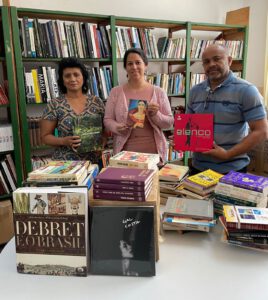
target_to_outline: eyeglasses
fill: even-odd
[[[206,97],[204,102],[204,106],[203,107],[205,111],[208,107],[209,105],[210,96],[213,92],[212,93],[211,89],[209,89]]]

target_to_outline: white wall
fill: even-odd
[[[247,79],[257,85],[258,87],[263,86],[264,64],[264,50],[266,31],[266,17],[268,9],[268,0],[204,0],[200,1],[196,0],[112,0],[53,0],[10,0],[11,6],[53,10],[60,10],[100,14],[135,17],[172,20],[191,21],[214,23],[225,23],[226,12],[248,6],[250,6],[251,11],[250,16],[250,26],[247,71]]]

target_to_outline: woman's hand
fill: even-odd
[[[71,147],[75,152],[77,151],[76,148],[78,148],[81,144],[81,140],[79,136],[67,136],[63,138],[63,145],[69,147]]]
[[[129,130],[129,126],[128,126],[125,124],[121,123],[117,125],[116,129],[119,135],[123,135],[127,134]]]
[[[148,106],[148,110],[147,108],[148,115],[152,117],[156,115],[159,110],[159,105],[155,103],[149,103]]]

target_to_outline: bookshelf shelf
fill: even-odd
[[[2,177],[0,182],[6,194],[1,194],[0,199],[4,199],[11,198],[12,186],[11,187],[9,176],[17,176],[17,182],[13,181],[14,185],[20,186],[23,179],[23,169],[21,151],[20,134],[20,130],[17,111],[17,93],[14,74],[15,72],[14,67],[13,50],[13,46],[11,38],[11,25],[8,8],[3,6],[0,10],[1,33],[2,39],[0,42],[2,51],[0,59],[0,63],[3,70],[3,77],[0,82],[2,86],[4,81],[8,81],[8,98],[9,102],[8,104],[0,105],[1,113],[6,114],[5,120],[7,120],[6,124],[1,120],[1,125],[9,125],[11,124],[12,135],[14,150],[5,150],[9,148],[10,138],[6,145],[9,147],[2,148],[5,151],[0,152],[0,170]],[[8,130],[4,135],[9,135]],[[12,161],[12,168],[10,164]],[[17,174],[13,175],[13,172]],[[8,187],[8,190],[4,187]]]

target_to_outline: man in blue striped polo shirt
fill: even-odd
[[[214,148],[206,152],[193,154],[193,173],[205,170],[209,168],[221,173],[227,173],[231,170],[245,172],[249,162],[249,158],[247,152],[259,143],[268,138],[268,128],[265,110],[262,101],[262,97],[255,86],[244,80],[236,78],[230,69],[232,58],[229,56],[227,48],[218,44],[214,44],[207,47],[203,52],[202,59],[204,70],[207,76],[206,80],[195,86],[191,89],[189,102],[187,106],[187,113],[210,113],[214,114]]]

